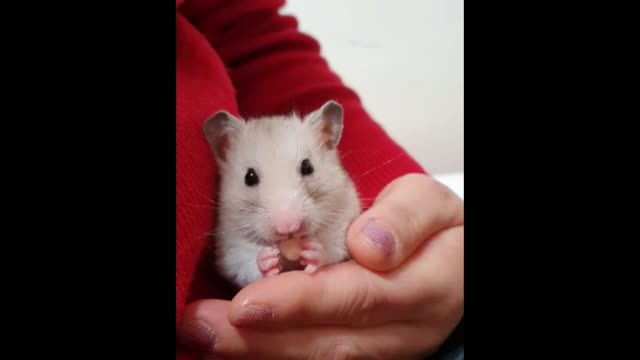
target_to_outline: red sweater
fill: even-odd
[[[177,0],[176,30],[177,34],[176,53],[177,105],[176,122],[177,179],[176,190],[177,233],[176,242],[176,321],[179,321],[185,303],[203,297],[230,298],[234,290],[211,274],[211,269],[201,259],[208,242],[207,236],[214,224],[214,210],[207,198],[212,198],[215,191],[215,171],[214,160],[202,133],[202,125],[208,116],[221,109],[243,116],[288,113],[295,109],[303,115],[332,98],[344,106],[345,126],[339,150],[344,153],[344,166],[353,177],[361,197],[372,198],[391,180],[408,172],[424,172],[369,116],[355,93],[344,85],[320,55],[318,42],[299,32],[295,18],[278,15],[284,0],[259,0],[245,1],[223,0]],[[180,357],[187,357],[179,351]]]

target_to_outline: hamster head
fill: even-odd
[[[206,138],[215,156],[220,173],[219,208],[221,222],[228,224],[227,229],[262,245],[273,245],[279,241],[300,236],[312,236],[323,228],[330,226],[335,219],[339,218],[341,209],[349,198],[344,191],[353,185],[341,166],[336,149],[342,135],[343,123],[343,109],[337,102],[329,101],[320,108],[301,119],[296,116],[274,116],[244,121],[224,111],[220,111],[206,121],[203,127]]]

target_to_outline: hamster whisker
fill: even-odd
[[[339,152],[338,157],[342,160],[352,155],[357,154],[362,154],[362,153],[366,154],[370,156],[374,154],[379,154],[385,150],[376,149],[372,148],[360,148],[358,149],[352,149],[348,151],[344,152]]]
[[[252,226],[252,224],[246,224],[235,228],[220,232],[216,233],[208,233],[213,236],[218,236],[226,233],[235,232],[243,229],[248,228]]]
[[[247,212],[250,211],[244,208],[237,208],[227,207],[220,204],[210,205],[212,204],[199,204],[185,203],[185,205],[196,208],[218,209],[222,209],[227,210],[242,212]]]
[[[325,214],[340,215],[344,214],[343,210],[342,212],[340,212],[334,211],[322,209],[316,209],[314,210],[318,212],[321,214]],[[309,210],[305,208],[304,210]]]
[[[250,206],[255,209],[256,209],[261,211],[253,211],[243,208],[237,208],[225,206],[225,205],[221,203],[209,198],[199,192],[197,193],[216,207],[218,208],[227,210],[243,212],[262,213],[266,212],[265,208],[253,202],[244,199],[240,199],[244,202]]]
[[[256,213],[266,213],[266,208],[254,202],[244,199],[242,199],[243,202],[253,208],[253,209],[260,210],[260,211]]]
[[[201,193],[202,192],[196,191],[199,195],[209,202],[210,202],[214,204],[218,204],[217,202]]]
[[[325,183],[321,184],[317,187],[311,192],[307,195],[303,201],[303,206],[307,199],[308,199],[312,196],[321,188],[326,184],[323,184]]]
[[[391,158],[358,175],[352,177],[352,180],[354,180],[369,174],[386,166],[400,158],[406,154],[400,153]],[[326,183],[323,183],[313,190],[303,201],[303,206],[307,199],[315,194],[322,186],[326,185]],[[326,191],[329,193],[339,188],[343,185],[339,185]],[[377,198],[360,198],[361,201],[374,200]],[[322,179],[318,179],[318,181],[323,181]]]
[[[298,136],[295,136],[296,142],[296,152],[295,159],[298,159],[299,149],[299,140]]]
[[[339,159],[341,159],[342,160],[351,155],[356,151],[352,150],[350,151],[349,151],[345,153],[341,153],[338,155]]]
[[[195,208],[201,208],[212,209],[216,207],[209,204],[198,204],[184,203],[185,206],[187,206]]]
[[[237,211],[242,214],[249,214],[262,215],[266,213],[265,211],[257,211],[254,209],[238,209]]]
[[[392,162],[398,159],[404,155],[406,155],[402,153],[400,153],[395,156],[372,168],[357,176],[353,177],[353,179],[357,179],[383,167],[388,165]]]
[[[329,226],[335,223],[336,221],[341,219],[341,214],[321,214],[318,217],[311,219],[308,220],[308,224],[312,228],[317,228],[321,226],[326,227],[324,226]]]

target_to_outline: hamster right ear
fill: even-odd
[[[231,137],[243,130],[244,122],[225,111],[219,111],[203,123],[203,128],[204,134],[208,143],[214,154],[220,161],[226,161],[228,151]]]

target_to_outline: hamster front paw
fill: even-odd
[[[276,247],[262,247],[259,252],[257,258],[257,264],[260,271],[264,277],[270,277],[274,276],[278,274],[282,271],[282,267],[280,261],[280,250]]]
[[[302,250],[300,254],[300,264],[306,267],[305,268],[304,271],[308,273],[313,273],[323,266],[327,263],[321,245],[317,241],[306,239],[302,243]]]

